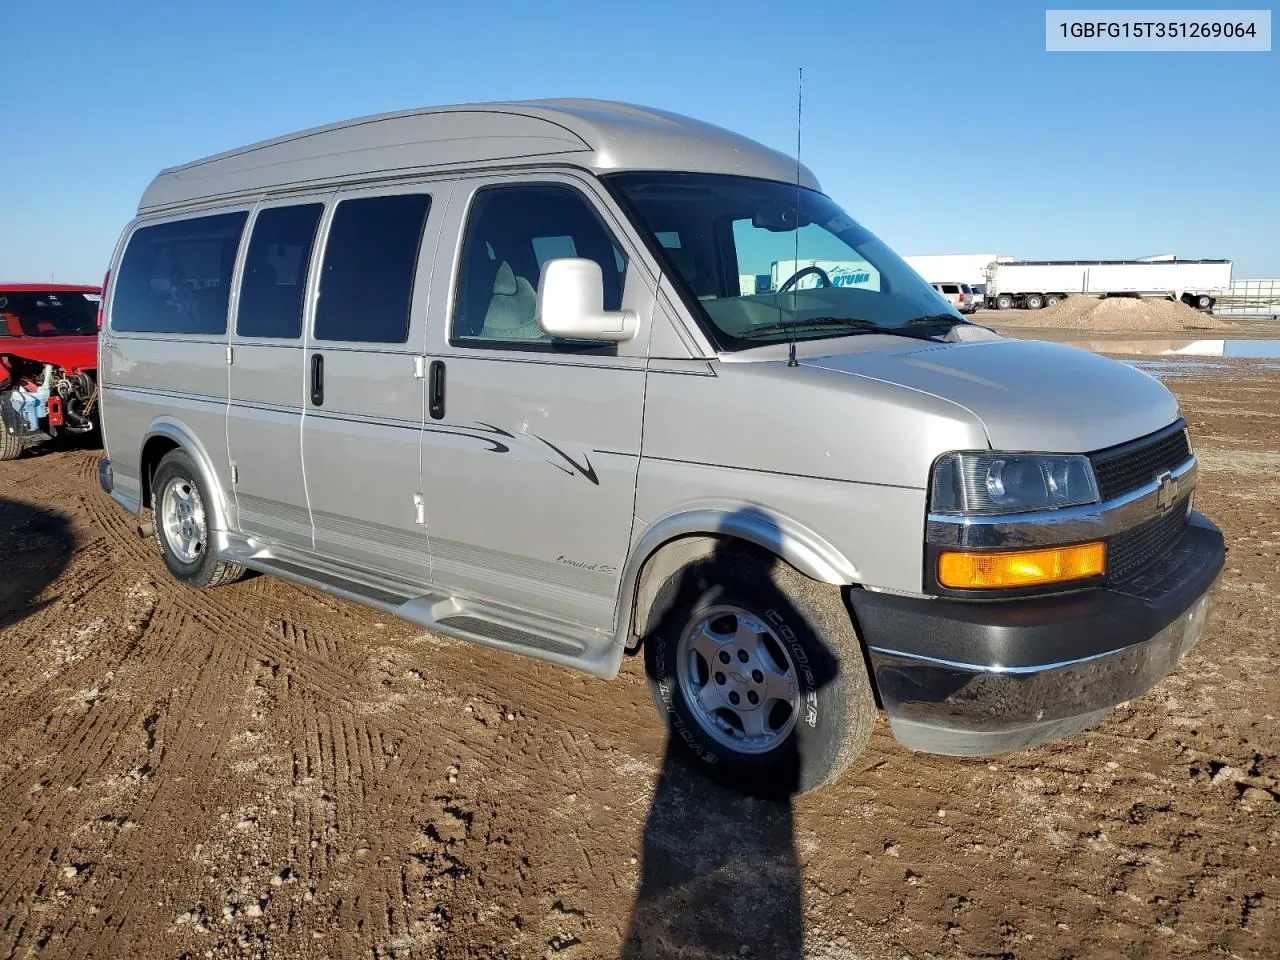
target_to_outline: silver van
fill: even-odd
[[[1225,556],[1222,535],[1192,508],[1197,464],[1176,400],[1158,381],[1128,366],[1062,345],[1006,339],[965,320],[884,244],[840,209],[796,160],[717,127],[658,110],[599,101],[533,101],[411,110],[311,129],[160,172],[115,248],[107,284],[99,366],[105,447],[99,482],[153,534],[167,569],[195,589],[227,584],[253,569],[393,613],[426,629],[614,678],[625,655],[642,650],[655,701],[677,745],[705,771],[755,793],[801,792],[835,778],[865,746],[880,707],[900,743],[917,750],[972,756],[1022,748],[1085,729],[1168,673],[1200,635]],[[821,264],[861,265],[837,284]]]

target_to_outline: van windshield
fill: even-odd
[[[734,351],[790,339],[810,340],[881,331],[914,336],[935,336],[967,321],[909,266],[823,194],[785,183],[724,175],[664,172],[615,174],[604,178],[666,261],[664,265],[720,350]]]

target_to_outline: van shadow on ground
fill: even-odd
[[[21,502],[7,497],[0,497],[0,633],[40,609],[46,602],[30,603],[30,598],[38,594],[58,578],[68,564],[72,553],[73,537],[66,517],[43,507]]]
[[[760,799],[714,782],[698,767],[705,765],[669,737],[657,786],[644,828],[640,885],[621,953],[623,960],[738,958],[801,960],[804,952],[803,874],[795,849],[791,795],[797,792],[802,760],[794,737],[788,740],[769,787],[779,799]],[[677,593],[705,607],[717,603],[715,579],[696,566],[684,574]],[[810,658],[819,690],[827,686],[837,671],[835,658],[825,649],[813,651]],[[715,558],[720,562],[741,562],[741,555],[720,551]],[[799,615],[793,608],[784,611],[789,622]],[[679,601],[669,616],[681,617]]]

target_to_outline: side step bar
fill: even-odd
[[[219,534],[219,555],[228,561],[391,614],[423,628],[453,638],[538,658],[611,679],[617,671],[612,635],[603,632],[591,631],[448,595],[419,592],[420,588],[385,580],[357,579],[347,572],[276,555],[274,550],[238,534]]]

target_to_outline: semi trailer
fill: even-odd
[[[1035,309],[1056,304],[1070,294],[1098,297],[1119,296],[1177,300],[1204,311],[1212,310],[1216,300],[1230,290],[1232,265],[1230,260],[1182,260],[1171,258],[1154,258],[1144,260],[1112,261],[992,261],[986,268],[986,306],[998,309],[1020,308]]]

